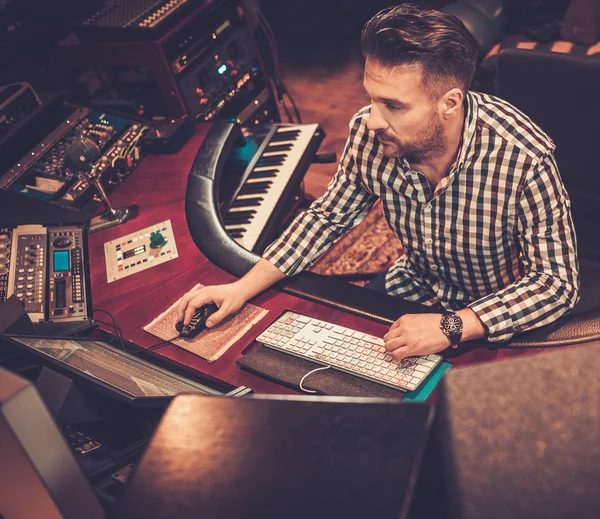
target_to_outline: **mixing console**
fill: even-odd
[[[45,315],[45,276],[46,270],[45,266],[46,260],[46,230],[43,226],[31,225],[29,226],[22,226],[15,231],[10,270],[9,294],[16,294],[33,321],[43,320]]]
[[[8,189],[39,198],[55,202],[61,205],[81,208],[91,197],[94,193],[87,182],[80,180],[76,174],[65,167],[65,152],[73,141],[81,137],[93,140],[103,154],[96,163],[95,173],[101,175],[103,185],[110,191],[110,187],[120,183],[135,167],[141,159],[141,147],[139,141],[148,128],[119,116],[79,107],[73,107],[68,116],[45,138],[29,151],[0,178],[0,188]]]
[[[53,226],[48,227],[38,224],[28,224],[11,228],[0,228],[0,304],[13,295],[18,299],[33,322],[43,321],[64,322],[84,321],[88,319],[91,304],[88,281],[86,247],[82,225]]]

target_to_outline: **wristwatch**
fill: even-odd
[[[442,315],[440,323],[440,328],[442,331],[449,339],[453,348],[457,348],[461,340],[463,331],[463,323],[461,318],[454,312],[450,312]]]

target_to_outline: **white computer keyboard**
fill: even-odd
[[[415,390],[441,360],[441,356],[433,354],[421,357],[410,357],[399,362],[394,360],[385,349],[383,339],[361,332],[289,311],[283,314],[257,337],[257,341],[271,348],[278,350],[401,390]]]

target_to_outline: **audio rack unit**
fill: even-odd
[[[25,82],[20,83],[15,83],[0,87],[0,141],[21,121],[41,105],[41,101],[31,86]]]
[[[12,295],[16,296],[33,322],[48,322],[63,323],[91,320],[91,296],[89,292],[89,278],[86,237],[83,225],[46,226],[39,224],[28,224],[10,228],[0,228],[0,304]]]
[[[154,31],[152,40],[131,41],[129,32],[123,32],[123,41],[115,41],[119,31],[114,27],[102,41],[97,30],[93,42],[84,33],[80,39],[69,38],[57,45],[49,70],[49,87],[71,87],[79,83],[78,95],[83,103],[108,104],[116,97],[122,103],[125,99],[132,108],[147,117],[164,116],[175,118],[190,116],[203,121],[227,118],[237,119],[243,124],[280,122],[281,118],[273,92],[250,27],[242,7],[236,0],[215,0],[202,2],[187,16],[165,31]],[[90,85],[95,82],[101,86],[90,95]]]
[[[84,18],[75,24],[75,32],[84,39],[136,39],[152,38],[153,31],[164,30],[187,14],[192,7],[201,3],[207,5],[214,0],[102,0],[100,5],[95,5],[93,10],[87,14]]]
[[[95,193],[94,188],[77,176],[77,172],[71,171],[65,167],[65,154],[68,147],[73,141],[81,137],[92,139],[103,153],[96,163],[96,174],[101,176],[101,182],[109,192],[126,178],[142,159],[141,139],[149,128],[143,124],[120,116],[67,103],[55,103],[44,110],[28,124],[28,131],[14,138],[12,143],[3,152],[0,161],[0,188],[14,191],[76,210],[94,209],[89,202]]]

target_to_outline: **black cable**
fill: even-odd
[[[281,106],[285,112],[288,122],[292,123],[294,122],[290,112],[287,106],[283,97],[281,97],[279,101],[279,102]]]
[[[166,346],[168,343],[181,337],[181,334],[178,334],[178,335],[170,339],[166,340],[164,340],[149,347],[144,349],[143,351],[152,351],[160,347]]]
[[[258,24],[266,38],[267,45],[270,51],[273,64],[273,77],[272,81],[277,94],[278,99],[290,123],[302,124],[302,120],[299,111],[295,102],[284,83],[279,64],[279,51],[277,46],[276,39],[268,22],[264,16],[259,10],[258,15]],[[287,96],[292,105],[296,120],[295,122],[284,99]]]
[[[110,317],[115,334],[119,340],[123,351],[127,352],[124,342],[122,330],[117,326],[116,321],[112,314],[105,310],[101,309],[93,309],[92,314],[95,312],[100,312],[106,314]],[[99,322],[106,325],[110,326],[110,324],[103,321],[97,320]]]
[[[133,352],[128,352],[125,346],[123,336],[122,330],[118,327],[117,327],[115,318],[109,312],[102,309],[93,309],[92,313],[93,312],[99,312],[107,314],[111,319],[113,328],[117,337],[120,341],[123,351],[128,353],[137,354],[146,351],[153,351],[153,350],[166,345],[177,338],[181,337],[181,334],[179,334],[170,339],[161,341],[145,349]],[[96,319],[97,322],[110,326],[110,323]]]
[[[120,339],[118,340],[122,340],[123,336],[122,330],[118,327],[116,327],[111,323],[96,318],[93,322],[103,324],[108,327],[112,327],[113,329],[114,334]],[[123,344],[120,345],[123,346]]]
[[[281,84],[282,88],[285,93],[285,94],[290,101],[292,105],[298,124],[302,124],[302,119],[297,106],[294,100],[284,83],[282,82]]]

